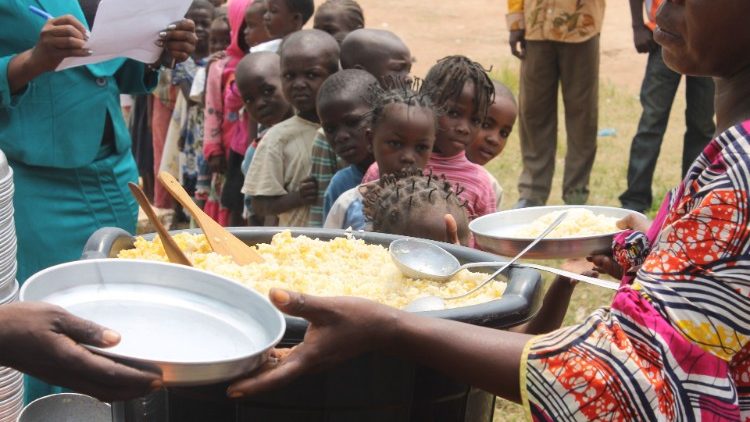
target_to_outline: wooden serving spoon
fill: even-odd
[[[160,221],[142,189],[137,184],[130,182],[128,185],[134,197],[146,214],[149,220],[156,230],[160,238],[167,256],[170,262],[189,266],[193,266],[189,260],[181,250],[175,241]]]
[[[193,200],[176,179],[170,174],[166,172],[160,172],[158,175],[158,180],[165,188],[185,209],[189,211],[205,234],[209,244],[214,251],[222,255],[230,256],[237,264],[245,265],[264,261],[263,257],[254,248],[249,246],[233,235],[199,208]]]

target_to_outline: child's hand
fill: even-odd
[[[314,176],[310,176],[303,180],[300,185],[299,192],[301,200],[304,205],[311,205],[316,203],[318,198],[318,185],[317,181]]]
[[[208,166],[211,173],[217,173],[222,174],[226,172],[226,160],[223,154],[219,154],[210,157],[208,161]]]
[[[591,261],[594,265],[594,271],[607,274],[618,280],[620,280],[623,276],[623,271],[621,267],[611,256],[603,255],[594,255],[586,258],[590,263]]]

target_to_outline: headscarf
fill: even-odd
[[[243,32],[245,27],[244,22],[245,13],[247,9],[254,0],[232,0],[228,6],[228,18],[230,29],[230,33],[231,41],[229,46],[226,51],[228,59],[222,78],[225,81],[229,81],[231,76],[234,72],[239,61],[249,52],[241,50],[240,41],[244,36]]]

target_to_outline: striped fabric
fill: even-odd
[[[542,420],[750,420],[750,346],[750,217],[747,194],[750,190],[750,122],[730,129],[711,142],[693,165],[681,187],[667,204],[669,210],[651,251],[632,284],[623,284],[609,309],[598,310],[582,324],[537,337],[528,344],[523,358],[522,391],[532,419]]]

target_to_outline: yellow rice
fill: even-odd
[[[568,214],[561,224],[550,233],[546,238],[564,238],[584,236],[589,236],[614,233],[619,231],[616,225],[618,218],[595,214],[590,210],[583,208],[574,208],[568,210]],[[512,237],[525,238],[535,238],[543,232],[563,211],[554,211],[546,214],[536,219],[530,223],[522,226],[512,233]]]
[[[234,263],[231,259],[212,252],[203,235],[177,234],[174,239],[196,268],[213,272],[251,287],[265,295],[273,287],[282,288],[322,296],[359,296],[392,306],[401,308],[416,298],[427,295],[446,297],[462,294],[474,287],[486,278],[486,274],[463,271],[447,282],[411,279],[404,277],[392,261],[387,249],[381,246],[367,244],[362,240],[351,238],[339,238],[329,241],[323,241],[302,236],[292,237],[291,232],[285,231],[274,236],[270,244],[258,244],[258,251],[266,261],[262,263],[242,266]],[[168,261],[159,239],[148,241],[139,237],[135,243],[135,248],[121,251],[118,258]],[[485,302],[501,297],[505,288],[505,283],[498,281],[465,299],[446,302],[450,308]]]

